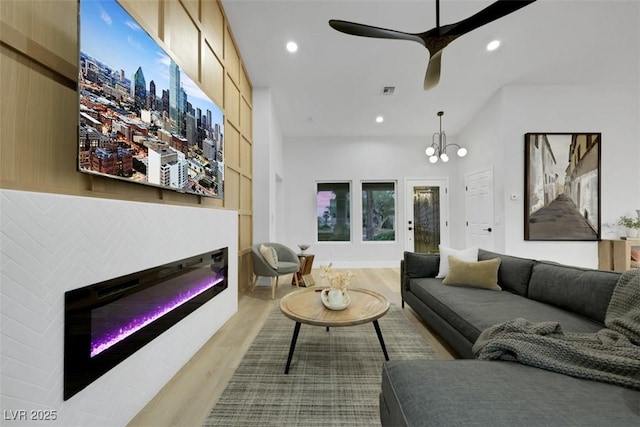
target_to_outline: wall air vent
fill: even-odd
[[[380,93],[382,94],[380,95],[393,95],[395,91],[395,86],[383,86]]]

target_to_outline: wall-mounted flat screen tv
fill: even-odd
[[[223,112],[176,63],[173,57],[156,43],[135,20],[114,0],[79,0],[80,49],[78,89],[79,93],[79,126],[78,171],[209,197],[223,198],[224,166],[223,160],[224,122]]]

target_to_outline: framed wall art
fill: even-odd
[[[525,173],[524,240],[565,241],[600,241],[601,220],[600,199],[601,133],[526,133],[525,138]]]

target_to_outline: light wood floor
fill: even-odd
[[[279,304],[279,298],[297,289],[290,285],[291,275],[280,277],[280,283],[276,291],[276,299],[272,301],[270,286],[260,286],[253,292],[239,293],[239,310],[143,409],[128,425],[129,427],[188,426],[201,426],[227,384],[243,356],[258,333],[272,309]],[[399,283],[400,268],[384,268],[382,269],[350,269],[356,276],[350,286],[371,289],[384,294],[391,303],[400,306],[401,302]],[[437,339],[408,306],[402,311],[435,349],[441,359],[453,359],[451,351]],[[323,282],[319,275],[319,271],[314,270],[313,275],[317,285]]]

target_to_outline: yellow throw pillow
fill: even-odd
[[[278,269],[278,259],[276,249],[270,246],[261,245],[259,249],[266,262],[274,269]]]
[[[501,259],[497,258],[489,260],[472,262],[467,262],[453,256],[448,256],[449,266],[449,272],[442,284],[453,286],[465,286],[481,288],[499,291],[503,289],[497,284],[498,270],[500,265]]]

